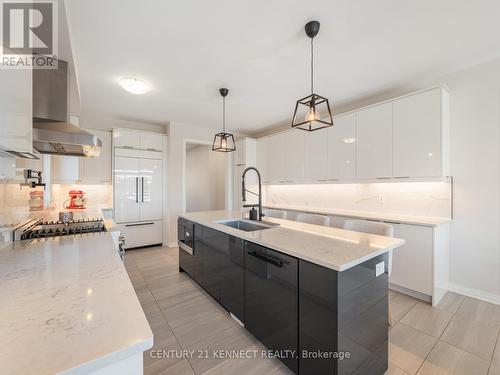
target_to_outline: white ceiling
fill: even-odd
[[[173,1],[157,0],[66,0],[72,44],[80,88],[82,112],[157,123],[172,121],[219,127],[221,115],[221,100],[217,89],[224,86],[229,88],[228,107],[228,127],[247,134],[290,120],[296,100],[308,94],[309,42],[303,31],[303,25],[312,18],[321,21],[321,29],[316,41],[316,92],[338,103],[343,104],[395,86],[417,77],[436,76],[500,57],[500,2],[496,0],[416,0],[412,1],[390,0],[300,0],[212,0],[208,1],[194,0]],[[117,83],[119,76],[132,74],[144,78],[154,86],[147,95],[137,96],[125,92]]]

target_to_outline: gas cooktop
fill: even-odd
[[[14,240],[22,240],[38,238],[43,238],[79,234],[85,233],[102,232],[106,231],[104,223],[102,219],[82,219],[68,222],[52,221],[44,221],[44,219],[33,219],[15,230],[14,233]]]

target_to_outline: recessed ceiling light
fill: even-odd
[[[356,142],[356,138],[352,137],[353,138],[347,138],[343,139],[343,142],[347,144],[351,144]]]
[[[143,80],[136,77],[130,76],[126,76],[119,79],[119,83],[122,87],[122,88],[131,93],[139,95],[140,94],[145,94],[151,90],[150,84]]]

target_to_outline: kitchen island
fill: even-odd
[[[143,374],[143,352],[153,345],[153,335],[119,255],[117,245],[113,239],[113,231],[33,240],[17,241],[6,246],[0,252],[0,374],[35,374],[39,375],[60,373],[69,374]]]
[[[215,211],[183,214],[178,219],[179,255],[180,271],[184,271],[215,299],[296,374],[384,374],[387,369],[388,331],[388,253],[403,244],[404,240],[272,218],[264,218],[268,223],[263,227],[256,227],[257,222],[237,222],[243,217],[241,212]]]

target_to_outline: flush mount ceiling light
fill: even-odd
[[[308,131],[313,131],[333,126],[333,118],[328,99],[314,93],[314,50],[313,39],[318,34],[320,27],[320,23],[317,21],[310,21],[305,26],[305,33],[311,40],[311,57],[310,74],[311,94],[297,101],[292,121],[292,128],[296,128]],[[322,119],[320,113],[324,113],[327,117]]]
[[[150,84],[143,80],[133,76],[127,76],[119,78],[119,83],[124,90],[131,93],[138,95],[148,93],[151,89]]]
[[[223,99],[223,127],[222,132],[216,134],[214,138],[212,149],[213,151],[224,152],[231,152],[236,150],[233,134],[229,133],[226,133],[225,129],[226,127],[226,116],[225,101],[228,94],[228,88],[222,88],[218,90]]]

